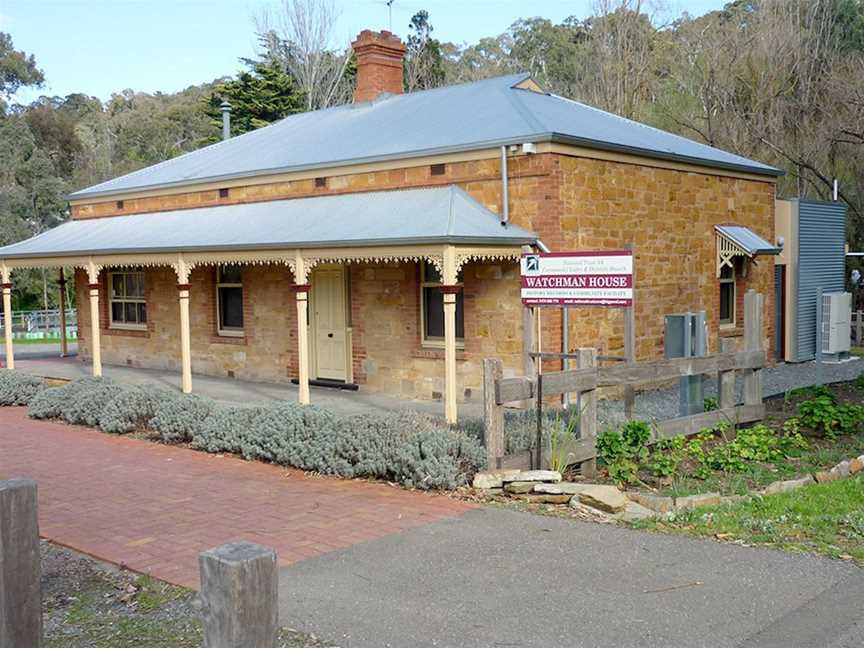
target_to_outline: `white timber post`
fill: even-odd
[[[178,280],[178,290],[180,314],[181,369],[181,384],[183,393],[188,394],[192,392],[191,343],[190,318],[190,292],[191,286],[189,282],[191,269],[181,254],[178,258],[176,269]]]
[[[442,282],[445,334],[445,416],[448,423],[455,424],[458,417],[456,399],[457,390],[456,385],[456,311],[457,295],[460,289],[457,283],[456,253],[454,246],[445,246],[443,255]]]
[[[296,254],[294,274],[295,286],[294,285],[297,309],[298,366],[298,400],[301,405],[308,405],[311,401],[309,385],[309,353],[307,324],[308,320],[308,293],[310,289],[308,273],[305,260],[299,250]]]
[[[62,266],[59,270],[59,277],[58,281],[59,289],[59,307],[60,311],[59,315],[60,327],[60,358],[68,356],[67,330],[66,311],[66,289],[67,281]]]
[[[99,276],[101,268],[90,259],[87,268],[88,275],[89,299],[90,303],[92,372],[94,377],[102,377],[102,372],[100,327],[99,304]]]
[[[11,294],[12,287],[10,270],[4,262],[0,267],[0,274],[2,274],[3,314],[5,341],[6,363],[8,369],[14,369],[15,365],[13,345]]]

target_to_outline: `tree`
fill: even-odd
[[[441,44],[431,36],[433,28],[429,20],[428,11],[420,10],[411,19],[409,25],[410,32],[407,39],[406,52],[403,69],[405,91],[410,92],[438,87],[445,84],[445,75]]]
[[[305,110],[315,110],[350,102],[353,91],[353,56],[350,46],[333,48],[333,31],[337,15],[332,0],[283,0],[277,15],[264,12],[256,22],[258,35],[264,47],[264,56],[295,80],[305,99]]]
[[[228,80],[218,84],[208,98],[207,111],[217,128],[221,125],[221,103],[226,100],[231,103],[231,134],[238,135],[268,125],[289,115],[301,111],[305,106],[305,99],[293,78],[284,72],[283,68],[272,61],[253,61],[247,59],[243,61],[249,69],[238,74],[236,79]]]
[[[44,82],[44,74],[37,66],[34,55],[15,50],[11,35],[0,31],[0,116],[5,112],[6,103],[20,88],[29,86],[40,87]]]

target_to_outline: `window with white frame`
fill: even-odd
[[[143,271],[123,271],[109,273],[109,298],[110,324],[112,328],[146,329],[147,320],[145,290],[145,277]]]
[[[428,262],[421,262],[421,323],[423,336],[422,341],[425,346],[443,346],[444,340],[444,307],[443,294],[440,288],[442,284],[441,276],[436,267]],[[464,343],[464,302],[463,291],[458,291],[456,298],[456,331],[457,345],[461,347]],[[461,286],[461,273],[457,280]]]
[[[719,281],[720,291],[720,304],[719,321],[721,326],[735,326],[736,291],[735,268],[728,265],[724,265],[721,270]]]
[[[242,272],[240,266],[236,265],[218,266],[216,281],[218,334],[229,336],[242,336],[244,327],[243,316],[243,299]]]

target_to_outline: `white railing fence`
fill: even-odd
[[[14,338],[29,338],[56,337],[60,335],[61,325],[61,313],[59,309],[41,310],[13,311],[11,320]],[[66,310],[66,336],[73,339],[77,337],[77,310]],[[5,324],[2,312],[0,312],[0,330],[4,328]]]

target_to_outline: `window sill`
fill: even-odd
[[[246,333],[242,330],[223,330],[221,329],[217,331],[217,337],[236,338],[244,338]]]
[[[150,333],[149,328],[145,326],[141,327],[123,326],[111,325],[101,331],[106,335],[113,336],[142,337],[149,337]]]
[[[248,339],[245,335],[237,336],[214,334],[210,338],[210,344],[233,345],[248,345]]]

